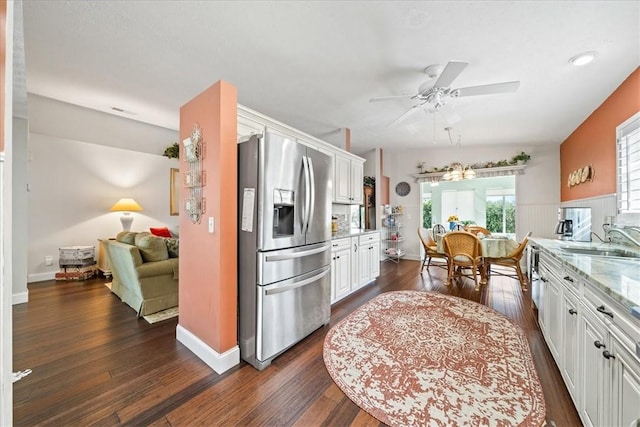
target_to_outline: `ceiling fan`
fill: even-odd
[[[443,108],[451,99],[461,97],[515,92],[519,87],[520,81],[506,82],[452,89],[450,85],[469,64],[461,61],[449,61],[445,67],[438,65],[432,65],[425,68],[424,72],[432,79],[437,76],[437,80],[432,85],[430,80],[419,86],[417,94],[409,94],[379,97],[370,98],[370,102],[386,101],[401,98],[410,98],[417,101],[412,107],[386,126],[390,127],[399,123],[417,111],[422,110],[428,113],[440,112],[448,123],[452,124],[461,119],[451,108]]]

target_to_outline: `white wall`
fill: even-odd
[[[390,204],[395,205],[402,205],[405,210],[404,220],[405,240],[402,247],[407,251],[407,259],[420,259],[420,244],[417,234],[417,229],[420,225],[421,204],[420,195],[420,186],[412,176],[418,172],[417,165],[419,161],[424,161],[427,168],[440,167],[458,161],[464,164],[469,164],[507,159],[522,151],[529,153],[532,158],[527,164],[524,175],[516,175],[516,235],[519,240],[530,230],[534,236],[552,238],[557,216],[557,209],[560,203],[560,181],[559,146],[493,146],[477,147],[427,148],[419,150],[384,151],[384,174],[390,177]],[[395,193],[395,185],[402,181],[407,181],[411,186],[411,192],[402,198]]]
[[[28,302],[27,281],[27,248],[28,224],[26,212],[28,212],[27,193],[27,167],[14,167],[12,171],[12,233],[14,237],[11,242],[12,262],[12,284],[13,304]],[[14,165],[27,165],[28,120],[13,116],[12,161]],[[20,236],[25,238],[15,238]]]

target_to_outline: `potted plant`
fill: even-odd
[[[177,142],[166,148],[163,154],[163,156],[170,158],[179,158],[179,146]]]
[[[522,151],[523,152],[521,152],[513,157],[512,160],[515,164],[523,164],[527,162],[531,157],[530,155]]]

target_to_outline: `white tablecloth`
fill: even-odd
[[[480,240],[482,248],[482,253],[483,257],[498,258],[507,256],[515,250],[518,246],[518,242],[505,236],[498,236],[494,237],[485,237]],[[440,234],[436,236],[437,248],[438,252],[445,253],[443,237],[444,235]]]

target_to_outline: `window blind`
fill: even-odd
[[[640,112],[633,117],[618,128],[617,159],[617,206],[619,214],[630,213],[640,213]]]

